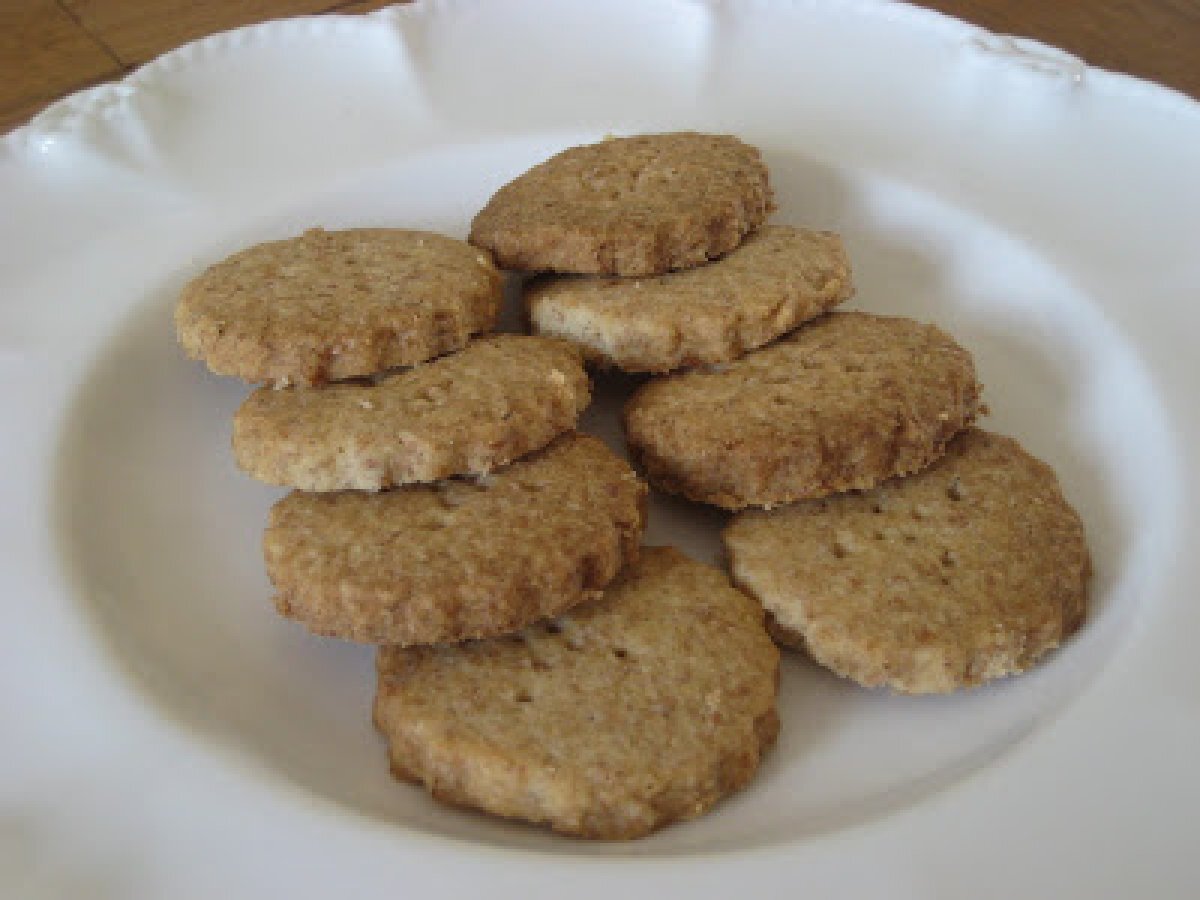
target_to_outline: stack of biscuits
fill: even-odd
[[[1051,471],[1010,440],[973,427],[981,396],[971,356],[939,328],[900,318],[832,310],[854,294],[847,253],[838,234],[767,223],[774,201],[760,152],[732,136],[676,133],[612,139],[563,151],[500,188],[473,221],[469,241],[402,229],[321,230],[243,251],[209,269],[185,289],[175,315],[180,343],[214,371],[260,384],[234,416],[233,445],[239,466],[261,481],[294,489],[272,508],[263,547],[279,611],[319,634],[379,645],[375,722],[388,741],[392,771],[448,801],[590,837],[626,839],[702,813],[749,781],[777,733],[778,644],[801,648],[840,676],[905,693],[946,692],[1026,669],[1081,624],[1090,564],[1081,526]],[[657,489],[736,512],[724,534],[733,578],[668,547],[640,548],[647,488],[631,467],[598,439],[574,430],[591,394],[585,366],[650,374],[624,409],[628,450]],[[531,335],[492,334],[504,295],[499,267],[530,274],[523,295]]]
[[[185,288],[176,311],[177,334],[186,351],[219,373],[259,383],[233,417],[233,448],[239,467],[262,482],[293,489],[271,509],[263,547],[278,611],[321,635],[379,645],[376,723],[389,739],[393,772],[426,784],[438,798],[549,824],[563,832],[606,838],[640,836],[668,820],[695,816],[749,779],[777,729],[775,706],[778,654],[763,629],[761,609],[730,586],[724,574],[668,549],[641,549],[647,488],[624,459],[574,426],[591,397],[579,349],[557,338],[491,333],[502,305],[502,277],[489,252],[438,234],[393,229],[321,230],[250,248],[208,269]]]

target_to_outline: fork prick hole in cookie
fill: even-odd
[[[854,539],[852,535],[844,531],[840,531],[835,536],[832,546],[832,552],[835,557],[839,559],[843,559],[849,556],[853,549],[854,543]]]
[[[964,499],[964,494],[962,484],[960,479],[956,477],[949,482],[946,490],[947,496],[954,501],[960,501]]]

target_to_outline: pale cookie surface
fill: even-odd
[[[731,136],[683,132],[610,139],[594,144],[570,148],[540,164],[501,188],[472,222],[470,242],[493,251],[501,267],[521,270],[626,275],[649,275],[695,266],[735,248],[746,235],[761,225],[773,207],[767,172],[758,150]]]
[[[918,471],[941,455],[948,440],[976,417],[979,391],[971,356],[941,330],[908,319],[836,311],[811,322],[789,337],[716,370],[695,370],[652,379],[631,398],[624,413],[629,446],[657,488],[729,509],[771,505],[873,486],[888,477]]]
[[[565,610],[596,595],[636,555],[644,521],[645,487],[630,468],[598,439],[571,432],[533,455],[479,481],[455,480],[382,492],[290,493],[272,508],[263,542],[267,572],[277,591],[276,606],[283,615],[299,620],[316,633],[369,643],[408,644],[447,642],[506,633]]]
[[[313,229],[296,238],[256,245],[213,265],[184,288],[174,316],[178,340],[190,357],[204,361],[213,372],[249,381],[310,386],[333,380],[370,375],[391,367],[411,365],[464,346],[472,334],[492,329],[502,303],[502,277],[487,253],[444,235],[398,229],[356,229],[338,232]]]
[[[320,388],[276,390],[264,387],[252,393],[234,416],[233,447],[240,468],[264,482],[311,491],[346,489],[373,490],[467,474],[485,474],[543,446],[564,431],[572,430],[590,398],[589,382],[576,349],[562,341],[509,334],[478,338],[460,352],[386,377],[373,384],[341,383]]]
[[[380,648],[375,723],[388,740],[392,770],[398,777],[423,783],[438,799],[552,827],[563,833],[603,839],[637,838],[670,821],[695,817],[749,781],[778,730],[776,707],[778,654],[764,628],[761,608],[730,585],[725,573],[691,560],[672,548],[645,548],[640,561],[623,572],[601,599],[544,626],[535,626],[511,637],[447,647]]]
[[[663,372],[689,365],[730,362],[848,299],[853,293],[850,268],[841,239],[836,234],[769,224],[747,238],[741,245],[722,258],[693,269],[640,279],[562,275],[533,282],[525,295],[530,321],[536,333],[562,337],[579,344],[588,360],[628,371]]]
[[[872,491],[804,502],[770,511],[747,511],[736,516],[724,536],[735,580],[762,603],[772,618],[772,631],[782,643],[805,648],[822,665],[865,686],[886,686],[901,693],[944,693],[1026,670],[1079,627],[1085,614],[1090,562],[1081,521],[1062,495],[1055,474],[1009,438],[970,428],[952,441],[945,456],[920,474],[887,482]]]

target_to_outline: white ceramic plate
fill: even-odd
[[[3,652],[0,656],[0,895],[27,897],[523,897],[551,892],[583,897],[813,893],[825,897],[1195,896],[1200,704],[1197,483],[1188,463],[1200,439],[1196,407],[1200,208],[1200,107],[1179,95],[905,6],[870,2],[560,2],[429,3],[367,17],[284,21],[214,37],[169,54],[126,79],[67,99],[0,143],[0,340]],[[177,289],[206,264],[247,243],[293,234],[306,226],[405,225],[464,234],[471,215],[500,183],[558,148],[605,134],[686,128],[734,132],[762,147],[778,187],[779,220],[843,231],[860,284],[857,307],[938,321],[975,352],[997,429],[1015,435],[1055,466],[1088,527],[1097,565],[1093,617],[1081,635],[1032,674],[956,698],[904,699],[858,690],[793,657],[784,666],[781,740],[751,788],[705,817],[632,844],[587,844],[439,806],[387,776],[382,744],[370,728],[371,656],[365,649],[319,640],[273,615],[258,549],[266,509],[277,494],[237,474],[228,451],[229,418],[245,389],[184,360],[174,344],[170,314]],[[665,500],[654,507],[649,539],[712,555],[719,515]],[[618,387],[607,387],[588,424],[611,437]]]

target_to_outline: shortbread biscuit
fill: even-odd
[[[645,278],[562,276],[536,280],[527,288],[526,301],[532,329],[538,333],[562,337],[579,344],[589,361],[630,371],[663,372],[685,366],[730,362],[848,299],[853,293],[850,268],[841,239],[835,233],[767,225],[721,259],[685,271]]]
[[[550,826],[562,833],[605,839],[635,838],[671,821],[698,816],[749,781],[779,728],[776,708],[778,653],[764,629],[762,609],[730,585],[725,573],[689,559],[672,548],[645,548],[639,562],[626,570],[598,601],[578,608],[562,618],[506,638],[451,647],[381,648],[378,660],[379,687],[374,710],[375,723],[388,740],[392,770],[398,777],[422,783],[440,800]]]
[[[650,380],[630,399],[624,414],[629,445],[657,488],[729,509],[777,504],[872,486],[890,476],[916,472],[940,456],[948,440],[977,416],[979,389],[971,356],[940,329],[909,320],[854,312],[833,312],[808,324],[789,337],[716,370],[694,370]]]
[[[314,491],[345,489],[373,490],[467,474],[485,474],[543,446],[559,434],[572,429],[590,399],[589,382],[577,350],[563,341],[507,334],[478,339],[459,352],[367,384],[342,383],[319,388],[277,390],[264,387],[252,393],[234,416],[233,447],[241,469],[267,483]]]
[[[502,303],[502,278],[488,254],[460,241],[434,233],[396,229],[357,229],[338,232],[313,229],[296,238],[262,244],[246,249],[209,268],[184,288],[175,315],[178,340],[190,357],[204,361],[213,372],[255,382],[309,386],[332,380],[366,376],[391,367],[410,365],[462,347],[472,334],[492,329]]]
[[[363,642],[405,645],[453,641],[503,634],[568,609],[596,595],[636,555],[644,521],[645,487],[632,470],[597,438],[571,432],[539,452],[479,481],[455,480],[382,492],[291,493],[273,506],[263,543],[267,572],[277,591],[276,606],[283,615],[299,620],[316,633]]]
[[[945,457],[917,475],[891,480],[869,492],[808,501],[770,511],[747,511],[736,516],[724,535],[735,580],[768,609],[776,637],[784,644],[805,648],[822,665],[865,686],[886,686],[900,693],[944,693],[1026,670],[1079,627],[1085,614],[1090,563],[1082,523],[1062,495],[1053,470],[1024,451],[1014,440],[972,428],[952,440]]]
[[[731,136],[684,132],[609,139],[596,144],[570,148],[540,164],[501,188],[474,219],[469,241],[492,251],[501,267],[520,270],[627,275],[651,275],[694,266],[734,249],[746,235],[760,226],[773,206],[768,174],[758,150]]]

